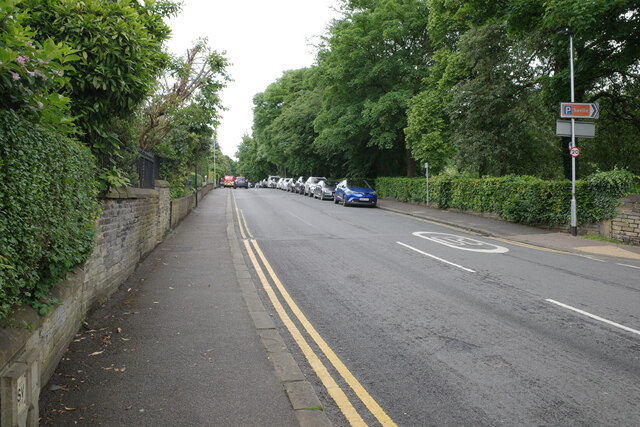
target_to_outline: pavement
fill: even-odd
[[[134,273],[104,305],[91,313],[77,334],[47,385],[42,389],[40,397],[40,426],[91,425],[124,426],[330,426],[329,422],[311,385],[307,382],[276,329],[274,322],[265,309],[244,260],[234,228],[229,191],[216,190],[209,193],[199,204],[138,267]]]
[[[286,347],[263,303],[244,258],[233,223],[233,215],[229,192],[217,190],[209,193],[198,205],[139,266],[135,272],[104,305],[91,313],[71,344],[54,374],[40,394],[40,424],[55,426],[83,425],[124,426],[327,426],[331,425],[315,393]],[[603,256],[640,260],[640,248],[597,241],[466,213],[440,210],[426,206],[381,199],[378,208],[490,237],[588,256]]]

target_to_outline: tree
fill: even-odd
[[[508,40],[504,25],[496,20],[477,28],[472,28],[461,37],[460,48],[462,57],[470,66],[470,77],[460,82],[454,87],[452,100],[448,107],[451,119],[452,139],[461,167],[475,171],[481,176],[489,174],[502,176],[509,173],[553,176],[553,148],[550,144],[555,138],[549,126],[544,126],[554,118],[540,103],[535,102],[534,80],[535,68],[531,66],[532,58],[522,54],[523,50],[516,41]]]
[[[428,14],[427,2],[412,0],[374,1],[345,1],[343,5],[344,17],[332,25],[318,54],[320,84],[324,89],[322,110],[315,122],[316,130],[319,134],[315,144],[323,151],[339,153],[342,159],[341,175],[354,175],[375,176],[379,174],[413,173],[415,168],[413,160],[406,148],[404,131],[409,100],[419,91],[426,68],[430,61],[431,45],[426,29]]]
[[[229,77],[226,72],[228,62],[224,56],[208,48],[206,39],[200,39],[193,48],[188,49],[185,57],[172,60],[162,79],[159,80],[156,92],[147,102],[140,112],[137,125],[139,144],[142,149],[150,151],[163,140],[174,124],[175,112],[188,102],[195,99],[198,103],[202,112],[208,114],[206,121],[210,126],[215,128],[219,120],[219,111],[223,108],[220,101],[219,92],[225,87]]]
[[[256,146],[255,155],[255,161],[280,166],[290,173],[307,173],[314,170],[318,173],[323,173],[319,169],[323,163],[320,154],[313,144],[317,136],[313,124],[321,107],[322,88],[317,87],[313,69],[298,69],[284,72],[278,80],[267,87],[263,93],[257,94],[254,98],[254,120],[253,133]]]
[[[275,168],[275,166],[263,158],[258,158],[258,147],[256,141],[248,135],[246,134],[242,137],[242,141],[238,148],[236,155],[238,159],[237,173],[248,178],[250,182],[255,182],[268,176]]]
[[[65,92],[71,99],[71,112],[76,118],[75,122],[82,132],[81,140],[92,148],[95,154],[113,154],[119,150],[120,144],[112,131],[115,120],[129,118],[151,92],[156,78],[167,63],[168,57],[162,50],[162,44],[169,37],[170,29],[162,20],[178,12],[178,5],[170,0],[148,1],[142,3],[136,0],[103,1],[99,0],[25,0],[18,5],[26,14],[25,23],[33,28],[40,39],[51,39],[58,43],[63,42],[76,50],[81,59],[75,63],[74,69],[65,71],[70,83]]]

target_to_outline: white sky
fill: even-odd
[[[222,103],[229,110],[224,112],[218,132],[218,141],[223,153],[233,158],[245,132],[250,135],[253,122],[252,101],[254,95],[265,90],[267,86],[281,76],[283,71],[311,66],[314,62],[316,37],[323,34],[331,19],[339,17],[331,6],[338,6],[337,0],[183,0],[183,9],[179,15],[169,21],[173,34],[167,45],[170,53],[183,56],[199,37],[207,37],[209,46],[219,52],[226,51],[226,56],[233,65],[227,70],[233,80],[221,94]]]

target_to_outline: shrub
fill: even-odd
[[[443,175],[429,178],[429,199],[431,204],[443,209],[451,208],[496,213],[502,218],[512,221],[528,224],[545,224],[549,225],[568,224],[570,217],[571,182],[566,180],[558,181],[548,181],[529,176],[516,176],[473,178],[461,176]],[[608,172],[599,172],[587,178],[576,182],[576,198],[579,223],[594,223],[613,217],[620,198],[631,191],[638,178],[627,171],[616,170]],[[394,198],[402,201],[424,202],[426,198],[426,178],[382,177],[376,180],[376,190],[381,196]]]
[[[11,110],[2,110],[0,116],[0,319],[10,316],[12,308],[23,302],[29,303],[43,312],[47,309],[51,288],[59,282],[73,266],[85,261],[93,250],[94,222],[97,212],[94,162],[88,148],[48,127],[30,123]]]

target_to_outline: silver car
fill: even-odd
[[[320,182],[320,181],[328,179],[325,177],[316,177],[310,176],[306,181],[304,187],[304,195],[306,196],[313,197],[315,186]]]
[[[335,196],[335,188],[339,181],[331,180],[322,180],[315,186],[314,190],[313,197],[322,200],[328,199],[329,200],[333,200]]]
[[[278,181],[280,178],[279,176],[269,176],[267,180],[267,187],[270,188],[276,188],[276,185]]]

